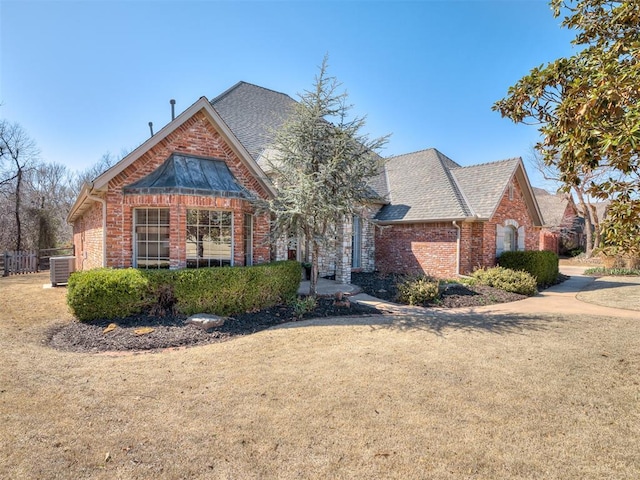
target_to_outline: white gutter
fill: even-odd
[[[453,226],[455,226],[457,230],[457,234],[456,259],[456,275],[460,277],[460,268],[461,250],[460,245],[461,247],[461,227],[457,224],[456,220],[452,221]]]
[[[103,246],[103,255],[102,266],[106,268],[107,244],[106,246],[107,235],[106,228],[107,224],[106,219],[106,213],[107,203],[105,199],[101,197],[96,196],[92,194],[94,186],[93,181],[89,186],[87,197],[88,199],[102,203],[102,224],[103,240],[102,238]]]

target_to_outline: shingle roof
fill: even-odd
[[[254,159],[260,163],[261,157],[264,151],[273,142],[274,134],[286,121],[296,103],[292,98],[285,94],[241,81],[211,101],[212,105]]]
[[[492,217],[509,183],[521,164],[518,158],[465,167],[461,166],[435,149],[430,149],[390,158],[387,164],[390,194],[390,204],[383,207],[375,218],[383,222],[416,222],[465,219],[472,217],[487,219]]]
[[[543,225],[547,227],[560,227],[563,223],[564,214],[568,204],[568,198],[564,195],[552,194],[543,189],[534,187],[533,190],[535,195],[543,217]]]
[[[521,161],[516,159],[466,167],[461,166],[435,149],[429,149],[390,158],[378,176],[369,179],[372,195],[389,202],[375,216],[380,222],[432,221],[462,219],[473,217],[490,218]],[[266,158],[271,152],[270,148],[276,131],[283,126],[297,102],[291,96],[245,82],[240,82],[211,101],[212,106],[252,157],[263,169],[267,169]],[[528,203],[535,211],[533,216],[538,216],[535,199]],[[527,181],[524,171],[518,173],[519,179]]]
[[[182,155],[173,153],[169,156],[162,165],[145,177],[123,188],[123,193],[148,194],[168,194],[207,195],[221,197],[250,198],[251,196],[236,180],[224,161],[216,159]]]
[[[519,158],[514,158],[500,161],[457,168],[452,169],[452,173],[460,188],[463,192],[472,212],[481,218],[491,218],[520,162]]]
[[[400,221],[450,219],[465,218],[470,216],[471,212],[451,176],[451,168],[460,166],[434,148],[389,158],[386,164],[386,169],[390,193],[390,204],[383,207],[376,217],[379,221]]]
[[[241,81],[211,101],[213,107],[258,164],[264,170],[268,170],[267,158],[272,152],[270,148],[277,130],[283,126],[297,102],[288,95],[245,82]],[[388,192],[385,172],[381,171],[380,175],[370,178],[369,183],[372,190],[372,197],[383,199],[387,197]]]

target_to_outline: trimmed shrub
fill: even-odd
[[[209,313],[219,315],[229,315],[249,311],[255,311],[284,302],[296,295],[301,276],[301,268],[298,262],[284,261],[249,267],[239,267],[207,268],[194,270],[188,269],[173,272],[176,276],[174,285],[177,311],[186,315],[198,313]]]
[[[607,276],[640,276],[640,269],[617,268],[595,267],[584,270],[584,275]]]
[[[88,321],[102,318],[111,319],[146,312],[158,315],[174,312],[187,315],[198,313],[209,313],[223,316],[262,309],[287,301],[296,295],[301,276],[301,265],[293,260],[247,267],[218,267],[198,269],[169,270],[103,269],[74,273],[69,281],[67,301],[77,319]]]
[[[527,272],[520,270],[513,270],[502,267],[495,267],[493,268],[476,270],[471,276],[480,284],[496,288],[506,291],[530,296],[537,294],[536,282],[535,278]]]
[[[67,303],[75,316],[82,321],[89,321],[99,318],[110,319],[129,316],[140,313],[148,302],[145,298],[148,290],[148,280],[140,270],[134,269],[117,269],[102,268],[93,270],[80,272],[75,272],[70,276],[67,289]]]
[[[498,259],[498,265],[508,269],[525,271],[531,274],[536,280],[537,286],[541,287],[555,284],[558,280],[559,274],[559,261],[558,257],[555,253],[548,251],[509,251],[502,254]]]
[[[418,276],[416,277],[409,277],[403,280],[397,285],[398,293],[398,299],[401,303],[405,303],[411,305],[424,305],[432,302],[439,298],[439,282],[428,277],[424,276]]]

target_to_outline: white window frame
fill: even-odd
[[[187,216],[185,224],[186,229],[185,234],[185,255],[187,268],[199,268],[225,266],[234,266],[234,253],[235,249],[234,242],[234,216],[233,211],[219,209],[199,208],[191,208],[187,210]],[[230,230],[230,235],[229,256],[228,260],[224,258],[218,258],[210,256],[205,257],[195,256],[190,256],[187,244],[195,242],[189,241],[188,231],[190,227],[201,228],[208,228],[210,232],[215,226],[210,223],[207,225],[200,225],[200,212],[212,212],[229,214],[230,220],[229,226]],[[191,212],[198,212],[197,217],[197,223],[190,223],[189,219]],[[199,239],[199,233],[198,231],[195,243],[198,250],[198,244],[203,241]],[[204,244],[202,247],[204,254]],[[219,227],[222,228],[222,222]]]
[[[142,269],[170,268],[170,209],[159,207],[139,207],[133,209],[133,234],[132,238],[133,246],[133,267]],[[159,237],[162,234],[161,229],[166,229],[166,240],[148,240],[148,234],[157,233]],[[158,222],[154,224],[148,223],[149,211],[154,211],[158,212]],[[149,244],[157,244],[158,255],[149,256]],[[145,211],[147,220],[144,224],[138,223],[139,213]],[[141,258],[140,243],[145,243],[147,252],[145,256]],[[161,211],[166,211],[167,224],[161,222]],[[168,256],[160,256],[160,250],[164,245],[167,249]],[[147,237],[143,241],[138,237],[144,233]],[[153,228],[159,229],[157,232],[149,232]],[[138,231],[142,228],[146,229],[145,232]],[[151,262],[156,261],[155,266]]]
[[[526,249],[525,238],[525,228],[523,225],[519,225],[517,221],[512,219],[507,219],[503,225],[499,224],[496,225],[496,258],[500,256],[505,250],[505,238],[507,229],[513,229],[514,233],[514,244],[510,250],[515,251],[523,251]]]

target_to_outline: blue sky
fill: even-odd
[[[535,126],[516,125],[491,110],[492,104],[507,94],[507,89],[533,67],[573,53],[572,33],[559,27],[561,20],[552,16],[547,0],[351,1],[162,1],[148,0],[60,1],[0,0],[0,117],[20,123],[38,144],[44,160],[65,164],[72,169],[83,169],[95,163],[107,150],[117,155],[123,149],[133,149],[149,137],[148,121],[153,121],[156,132],[170,120],[169,100],[174,97],[178,114],[202,96],[211,99],[241,80],[289,94],[293,98],[311,86],[325,52],[329,55],[329,73],[342,82],[357,115],[367,115],[366,132],[373,136],[393,134],[382,155],[394,155],[434,147],[464,166],[529,154],[530,146],[539,139]],[[533,184],[543,185],[531,166],[527,167]]]

